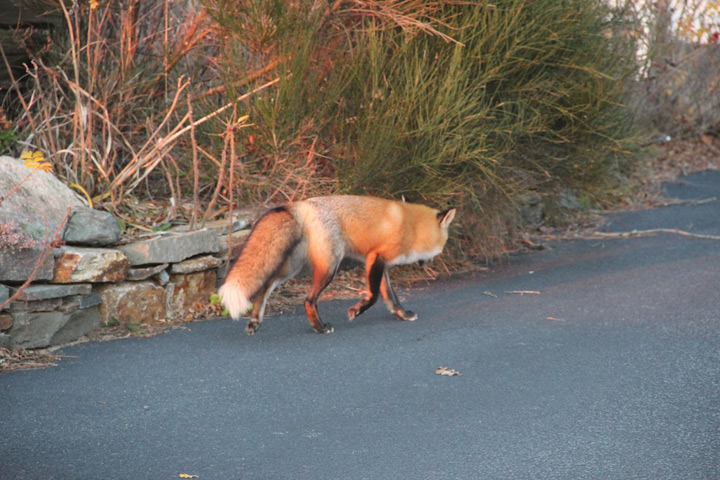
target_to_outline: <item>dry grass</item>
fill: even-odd
[[[11,371],[26,370],[45,368],[52,366],[57,366],[57,363],[63,356],[54,353],[47,349],[23,350],[12,350],[4,347],[0,347],[0,374]]]

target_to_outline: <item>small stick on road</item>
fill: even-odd
[[[600,238],[630,238],[647,236],[651,236],[660,233],[664,233],[675,234],[692,238],[707,240],[720,241],[720,236],[700,234],[696,234],[678,229],[660,228],[644,230],[633,230],[629,232],[593,232],[589,237]]]

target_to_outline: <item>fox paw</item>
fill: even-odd
[[[405,321],[413,321],[417,320],[418,317],[416,313],[408,310],[397,309],[399,310],[394,311],[395,316],[400,320]]]
[[[249,321],[246,326],[245,330],[248,336],[250,336],[254,335],[257,330],[258,330],[260,326],[260,322],[257,322]]]
[[[334,331],[333,327],[329,324],[320,324],[319,326],[315,327],[313,327],[316,333],[324,334],[328,333],[332,333]]]

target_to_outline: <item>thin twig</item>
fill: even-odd
[[[710,203],[717,201],[717,197],[711,197],[706,199],[694,200],[675,200],[659,204],[658,206],[663,207],[673,206],[678,205],[688,205],[695,206],[702,205]]]
[[[58,244],[58,237],[68,219],[72,209],[69,207],[64,217],[56,230],[50,243],[48,245],[47,228],[47,220],[45,215],[43,215],[44,229],[45,234],[43,240],[43,244],[37,261],[27,280],[7,299],[0,305],[0,311],[2,311],[5,307],[18,298],[25,288],[27,288],[34,279],[48,255],[51,253],[54,246]]]
[[[228,203],[229,211],[228,220],[229,224],[228,231],[228,262],[232,254],[231,248],[232,246],[232,228],[234,204],[234,176],[236,156],[235,147],[235,133],[237,117],[237,107],[233,105],[232,122],[225,134],[229,136],[230,148],[230,162],[228,182]]]
[[[188,110],[191,124],[190,135],[192,151],[193,173],[193,202],[190,229],[195,230],[199,208],[199,172],[198,151],[198,147],[195,134],[195,127],[192,115],[193,112],[190,94],[189,93],[187,98],[188,106]]]
[[[8,198],[24,183],[37,171],[42,167],[37,167],[31,171],[27,176],[13,187],[6,195],[2,196],[0,196],[0,204],[2,204],[4,200]]]
[[[594,232],[589,235],[590,238],[635,238],[639,237],[652,236],[659,233],[663,233],[674,234],[687,237],[705,240],[720,241],[720,236],[701,234],[697,234],[677,229],[661,228],[655,228],[657,229],[639,230],[633,230],[629,232]]]
[[[227,153],[228,145],[227,138],[225,138],[223,144],[223,149],[221,158],[221,162],[219,166],[219,174],[215,189],[212,196],[210,201],[206,209],[202,222],[202,227],[204,227],[208,218],[214,207],[217,201],[219,194],[221,190],[224,185],[225,167],[227,160]]]

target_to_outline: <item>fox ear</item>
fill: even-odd
[[[439,223],[442,228],[448,228],[450,224],[453,220],[455,216],[456,212],[456,208],[450,208],[452,209],[445,210],[438,213],[437,216]]]

